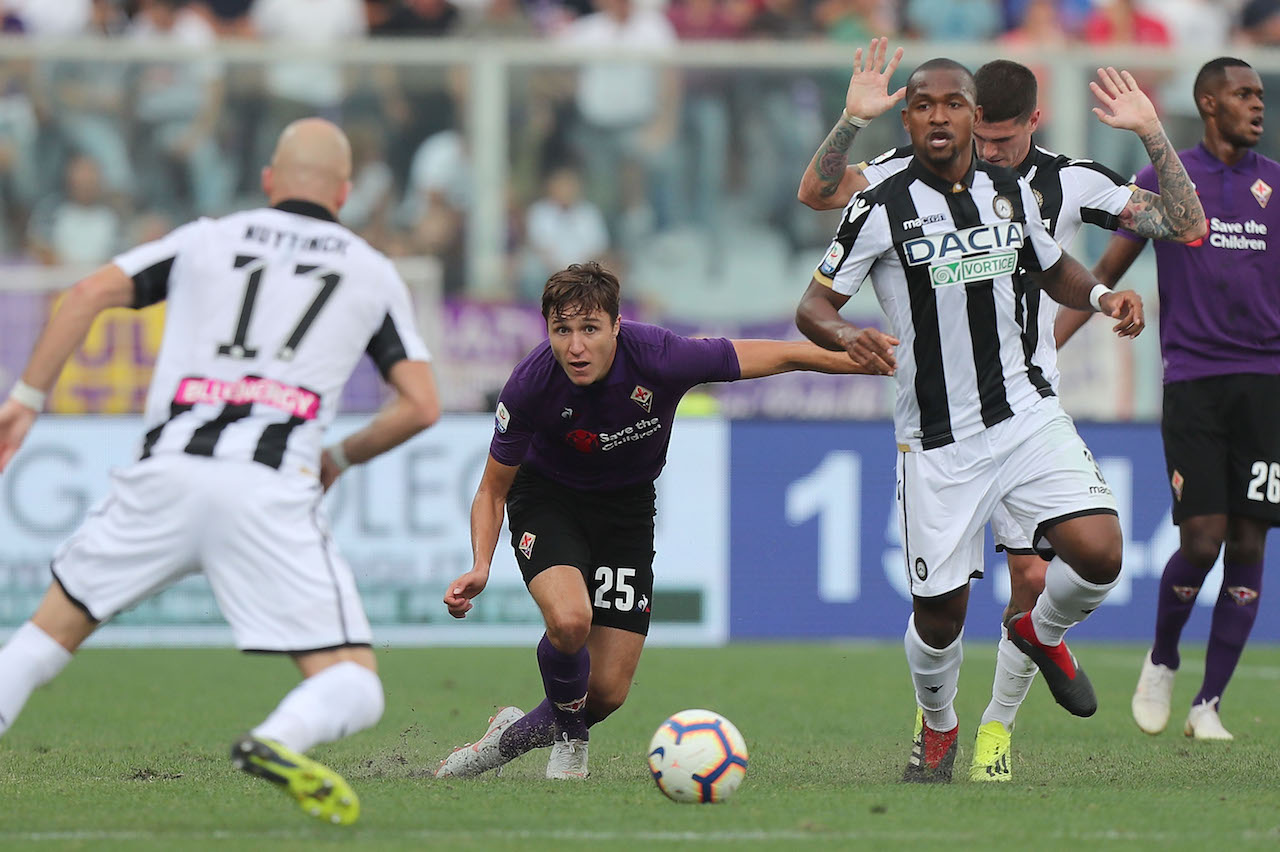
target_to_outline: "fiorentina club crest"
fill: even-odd
[[[1260,179],[1258,179],[1251,185],[1250,190],[1260,207],[1265,208],[1267,205],[1272,194],[1272,189],[1267,183]]]
[[[1185,603],[1194,599],[1197,595],[1199,591],[1199,587],[1191,586],[1185,586],[1173,585],[1172,590],[1179,600]]]
[[[1183,492],[1183,488],[1185,481],[1183,476],[1179,471],[1175,470],[1171,478],[1171,485],[1176,499],[1180,502]]]
[[[533,548],[536,538],[535,534],[525,531],[521,536],[518,547],[520,551],[524,554],[526,558],[531,558]]]
[[[1227,594],[1234,600],[1237,605],[1244,606],[1249,604],[1258,599],[1259,592],[1250,588],[1241,586],[1233,586],[1226,589]]]
[[[630,399],[638,404],[647,412],[651,411],[654,396],[653,392],[639,385],[636,385],[630,397]]]

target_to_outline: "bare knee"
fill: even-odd
[[[621,707],[624,703],[629,693],[630,683],[609,683],[600,684],[592,683],[589,688],[587,705],[589,713],[599,720],[603,720]]]
[[[589,605],[579,606],[566,606],[547,614],[546,621],[546,634],[553,647],[563,653],[576,653],[585,646],[591,629],[592,613]]]
[[[954,595],[942,599],[932,598],[915,598],[913,602],[913,614],[916,633],[925,644],[936,649],[944,648],[952,644],[959,636],[964,625],[967,608],[968,589],[966,585]]]
[[[44,597],[31,618],[31,622],[65,649],[73,653],[92,634],[100,623],[96,620],[69,597],[59,582],[54,581],[49,587]]]
[[[1269,524],[1249,518],[1234,517],[1229,519],[1225,545],[1225,557],[1228,562],[1239,565],[1255,565],[1264,562],[1266,536],[1269,529]]]
[[[1098,585],[1104,585],[1114,582],[1120,574],[1123,557],[1123,535],[1117,518],[1110,515],[1092,515],[1070,520],[1051,530],[1048,536],[1051,545],[1061,558],[1086,582]]]
[[[309,678],[330,667],[343,662],[353,662],[376,674],[377,670],[376,658],[371,647],[363,646],[346,646],[344,647],[319,651],[312,651],[293,655],[294,660],[304,678]]]
[[[1033,607],[1044,587],[1048,562],[1036,555],[1020,554],[1009,554],[1008,559],[1011,584],[1011,592],[1009,606],[1006,611],[1006,616],[1016,612],[1027,612]]]
[[[1216,563],[1227,533],[1226,525],[1216,517],[1210,518],[1191,518],[1183,521],[1180,531],[1180,550],[1184,558],[1197,568],[1206,572]]]

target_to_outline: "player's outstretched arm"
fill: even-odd
[[[363,463],[397,446],[437,422],[441,412],[436,382],[430,363],[405,359],[394,364],[388,372],[387,380],[397,394],[366,426],[323,451],[321,462],[321,484],[326,490],[348,465]]]
[[[76,283],[65,295],[39,337],[13,394],[0,407],[0,473],[4,470],[18,450],[42,407],[44,397],[52,387],[70,355],[81,346],[97,316],[107,308],[131,306],[135,293],[132,279],[114,264],[108,264]]]
[[[472,504],[470,521],[473,556],[473,568],[449,584],[443,599],[450,614],[456,618],[463,618],[472,607],[471,599],[480,594],[487,584],[491,562],[503,521],[506,498],[519,467],[502,464],[490,456],[487,460],[480,484]]]
[[[905,95],[905,87],[889,94],[888,85],[903,55],[903,50],[900,46],[885,65],[889,39],[883,37],[872,40],[865,54],[861,47],[856,50],[844,113],[818,149],[802,177],[797,196],[800,201],[813,209],[822,210],[843,208],[856,192],[866,187],[869,183],[858,167],[848,163],[848,152],[859,130],[873,118],[888,110]]]
[[[808,371],[832,374],[876,374],[867,365],[855,363],[846,351],[835,352],[825,349],[807,341],[786,341],[755,339],[736,339],[731,341],[736,351],[741,371],[740,379],[750,379],[796,371]],[[886,350],[890,351],[899,341],[874,329],[867,329],[882,338]]]
[[[1113,289],[1146,245],[1146,240],[1136,240],[1120,236],[1113,236],[1105,252],[1093,269],[1093,274],[1099,282]],[[1093,315],[1094,311],[1065,308],[1058,312],[1054,330],[1056,346],[1060,349]]]
[[[801,333],[818,346],[828,351],[845,353],[856,368],[853,372],[872,375],[893,375],[896,369],[896,361],[892,348],[900,341],[874,328],[857,328],[843,319],[839,312],[849,298],[812,279],[796,311],[796,324]]]
[[[1155,170],[1160,190],[1159,194],[1138,188],[1119,216],[1121,226],[1141,236],[1153,239],[1193,242],[1208,233],[1204,212],[1188,174],[1167,136],[1151,101],[1140,89],[1129,72],[1108,68],[1098,70],[1099,82],[1090,82],[1090,88],[1106,109],[1094,107],[1093,112],[1107,126],[1134,131],[1142,141]]]
[[[1113,291],[1106,285],[1101,283],[1082,265],[1067,253],[1063,252],[1059,261],[1047,270],[1037,274],[1042,287],[1048,295],[1061,305],[1080,310],[1092,309],[1118,320],[1113,331],[1123,337],[1136,337],[1146,327],[1141,296],[1132,290]]]

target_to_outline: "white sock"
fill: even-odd
[[[1037,638],[1044,645],[1051,646],[1059,644],[1067,629],[1084,620],[1105,598],[1118,581],[1118,577],[1110,583],[1103,585],[1095,585],[1084,580],[1068,565],[1059,558],[1055,558],[1048,567],[1046,574],[1045,587],[1031,613],[1031,623]]]
[[[959,673],[963,657],[962,633],[946,648],[936,649],[926,644],[917,633],[912,614],[904,639],[904,644],[918,703],[922,710],[925,722],[933,731],[946,732],[955,728],[958,722],[953,703],[957,690]]]
[[[985,724],[991,721],[1000,721],[1007,730],[1012,730],[1017,711],[1027,696],[1038,670],[1037,666],[1008,639],[1007,632],[1002,626],[998,650],[991,700],[982,716],[980,724]]]
[[[72,658],[72,654],[36,625],[28,621],[19,627],[0,650],[0,734],[4,733],[15,721],[33,691],[53,679]]]
[[[344,661],[329,667],[303,681],[286,696],[268,718],[252,731],[252,735],[276,741],[297,752],[305,752],[319,744],[334,741],[372,726],[381,718],[385,703],[381,681],[376,673],[354,662]]]

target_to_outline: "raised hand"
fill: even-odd
[[[888,93],[888,85],[903,55],[903,49],[899,46],[885,66],[888,43],[888,37],[872,38],[865,55],[866,61],[864,66],[864,51],[859,47],[855,53],[852,74],[847,92],[845,110],[847,115],[868,120],[885,112],[905,96],[905,86],[892,94]]]
[[[1106,109],[1093,107],[1094,114],[1107,126],[1139,133],[1159,127],[1159,119],[1153,103],[1141,89],[1128,71],[1118,71],[1112,67],[1096,70],[1101,83],[1090,82],[1090,89]]]
[[[1100,311],[1118,321],[1113,330],[1122,337],[1137,337],[1145,327],[1145,320],[1141,296],[1132,290],[1105,293],[1099,300]]]

